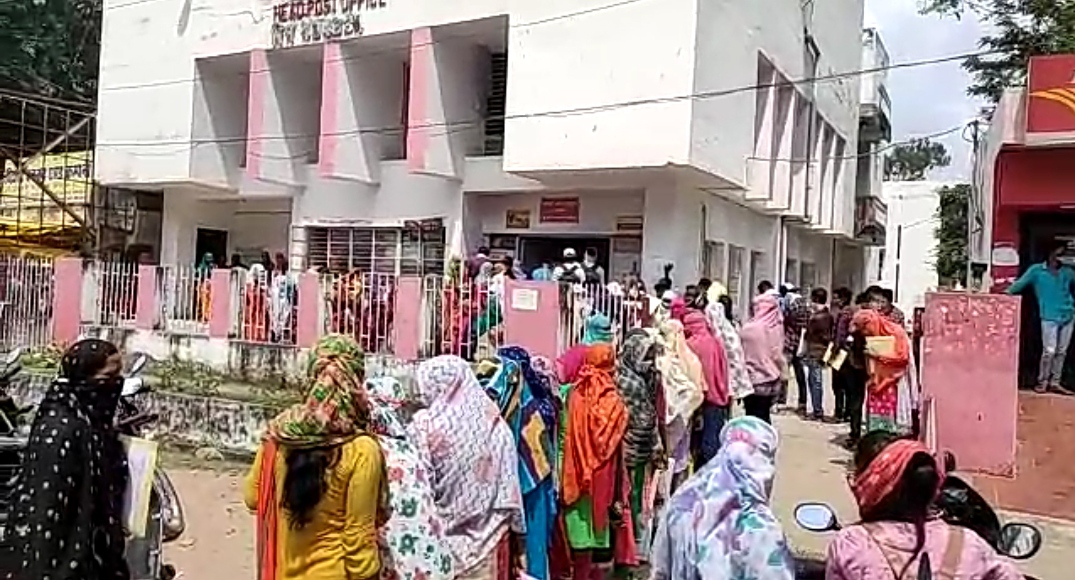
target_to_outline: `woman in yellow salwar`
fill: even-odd
[[[214,267],[214,256],[210,253],[205,253],[195,270],[196,294],[195,302],[197,311],[196,315],[198,322],[207,323],[210,318],[212,310],[211,303],[211,294],[212,274]]]
[[[376,527],[387,518],[384,461],[378,441],[367,431],[370,413],[364,382],[363,354],[353,338],[329,334],[315,346],[308,369],[309,391],[305,401],[286,410],[272,420],[245,484],[245,504],[256,513],[259,580],[365,580],[378,578],[381,568]]]

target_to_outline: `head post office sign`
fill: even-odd
[[[360,16],[364,11],[387,8],[387,0],[287,0],[273,5],[272,48],[283,48],[356,37],[364,34]]]

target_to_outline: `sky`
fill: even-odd
[[[891,70],[887,83],[892,105],[893,142],[897,142],[946,130],[965,123],[975,117],[982,103],[967,96],[966,89],[971,77],[955,62]],[[969,15],[960,20],[932,15],[924,16],[918,14],[919,0],[866,0],[865,26],[878,28],[894,63],[913,61],[966,53],[975,51],[982,27],[973,16]],[[951,167],[931,173],[931,179],[966,179],[970,174],[970,148],[959,132],[940,139],[952,155]]]

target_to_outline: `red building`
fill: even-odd
[[[1029,65],[1027,87],[1007,91],[998,105],[976,161],[976,196],[971,205],[970,242],[971,261],[985,274],[983,283],[994,292],[1002,291],[1031,265],[1043,260],[1049,244],[1062,239],[1071,244],[1070,256],[1075,261],[1075,54],[1035,57]],[[1040,333],[1035,300],[1027,299],[1023,303],[1021,384],[1032,385],[1040,350]],[[1075,385],[1075,357],[1069,353],[1066,384]]]

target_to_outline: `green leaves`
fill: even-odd
[[[906,181],[920,181],[925,179],[929,171],[936,168],[946,167],[951,163],[951,158],[943,144],[926,139],[917,139],[893,147],[885,158],[885,180]]]
[[[930,13],[959,18],[968,13],[972,13],[982,20],[986,33],[979,41],[979,47],[990,54],[967,59],[962,66],[976,78],[968,90],[969,94],[985,98],[995,103],[1006,88],[1024,83],[1028,63],[1031,56],[1047,54],[1059,54],[1075,52],[1075,2],[1068,0],[925,0],[921,7],[922,14]]]
[[[939,202],[936,214],[938,222],[935,232],[937,243],[935,254],[935,267],[941,286],[954,286],[956,282],[966,285],[966,279],[968,259],[967,249],[968,235],[968,205],[972,187],[966,183],[950,187],[946,186],[938,190]]]
[[[52,97],[89,102],[96,100],[101,24],[101,0],[26,0],[0,3],[0,53],[5,57],[0,63],[0,87]]]

